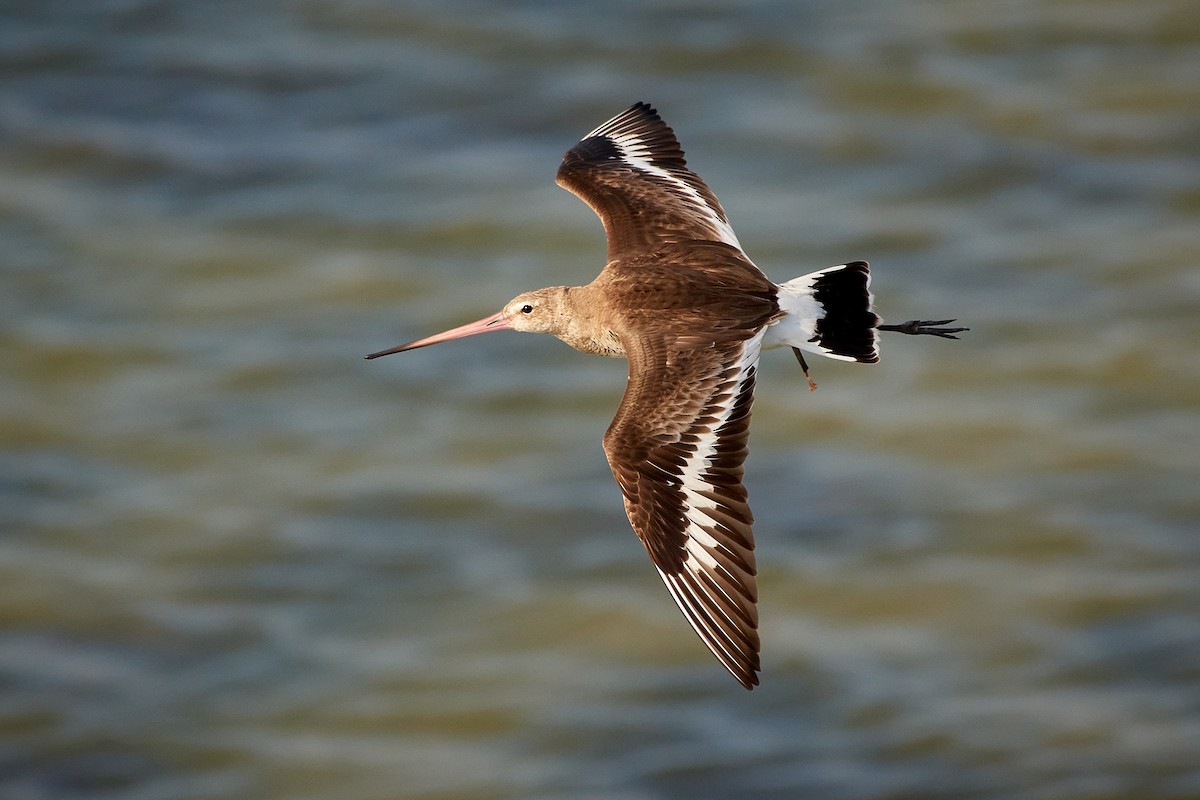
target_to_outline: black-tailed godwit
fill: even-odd
[[[745,688],[754,688],[760,671],[756,574],[752,520],[743,481],[753,389],[761,350],[791,346],[808,377],[803,351],[848,361],[877,362],[879,330],[953,338],[966,328],[944,327],[955,320],[919,321],[884,326],[873,311],[867,262],[859,261],[825,268],[776,285],[746,256],[718,200],[702,180],[687,167],[677,138],[652,107],[640,102],[595,129],[565,154],[556,181],[588,204],[603,221],[608,241],[607,265],[588,286],[545,288],[519,295],[498,312],[479,321],[366,356],[374,358],[475,334],[508,329],[551,334],[584,353],[628,358],[628,388],[602,443],[631,523],[675,601],[706,646]]]

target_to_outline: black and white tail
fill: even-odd
[[[825,268],[779,285],[779,306],[787,315],[768,329],[766,344],[770,346],[787,346],[841,360],[873,363],[879,361],[878,332],[879,317],[873,312],[873,297],[869,290],[870,278],[868,263],[860,261]]]

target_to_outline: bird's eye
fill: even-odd
[[[521,307],[521,313],[526,314],[530,314],[533,310],[533,306],[529,304],[526,304]]]

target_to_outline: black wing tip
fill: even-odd
[[[660,135],[668,136],[682,152],[682,148],[673,129],[662,117],[654,106],[644,101],[639,101],[631,106],[626,113],[632,117],[636,116],[643,125],[652,128],[658,128]]]
[[[583,141],[596,136],[610,136],[636,130],[646,133],[653,133],[666,138],[678,148],[679,145],[673,129],[666,123],[653,105],[644,101],[638,101],[600,125],[585,137]]]
[[[570,172],[582,166],[598,166],[622,160],[622,150],[617,143],[632,135],[650,149],[642,155],[658,166],[671,170],[685,170],[687,162],[682,148],[674,131],[662,118],[652,105],[644,101],[639,101],[607,120],[585,136],[565,154],[557,174],[557,181],[562,185],[568,185]]]
[[[651,104],[645,101],[637,101],[624,110],[613,116],[599,126],[591,135],[599,135],[599,131],[621,127],[635,121],[646,123],[665,123],[656,108]]]
[[[605,126],[619,119],[637,117],[645,119],[648,121],[663,121],[657,110],[651,103],[645,101],[639,100],[628,107],[623,111],[611,118],[609,122],[605,123]]]
[[[662,117],[653,105],[645,101],[638,101],[629,108],[627,112],[635,112],[639,113],[645,117],[652,120],[662,122]]]

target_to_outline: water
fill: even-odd
[[[12,3],[0,15],[0,786],[3,798],[587,798],[1177,798],[1200,796],[1200,22],[1191,2],[622,3],[316,2],[202,3],[169,1]],[[871,259],[880,309],[890,320],[957,315],[974,329],[964,341],[889,339],[879,366],[814,363],[814,395],[786,352],[764,359],[748,473],[762,568],[763,686],[746,694],[704,651],[666,595],[626,522],[598,443],[623,390],[624,364],[581,356],[549,338],[505,334],[368,363],[360,355],[473,319],[529,287],[588,281],[602,265],[603,233],[588,208],[552,184],[559,157],[581,134],[639,98],[655,102],[727,209],[751,256],[777,280],[848,259]]]

